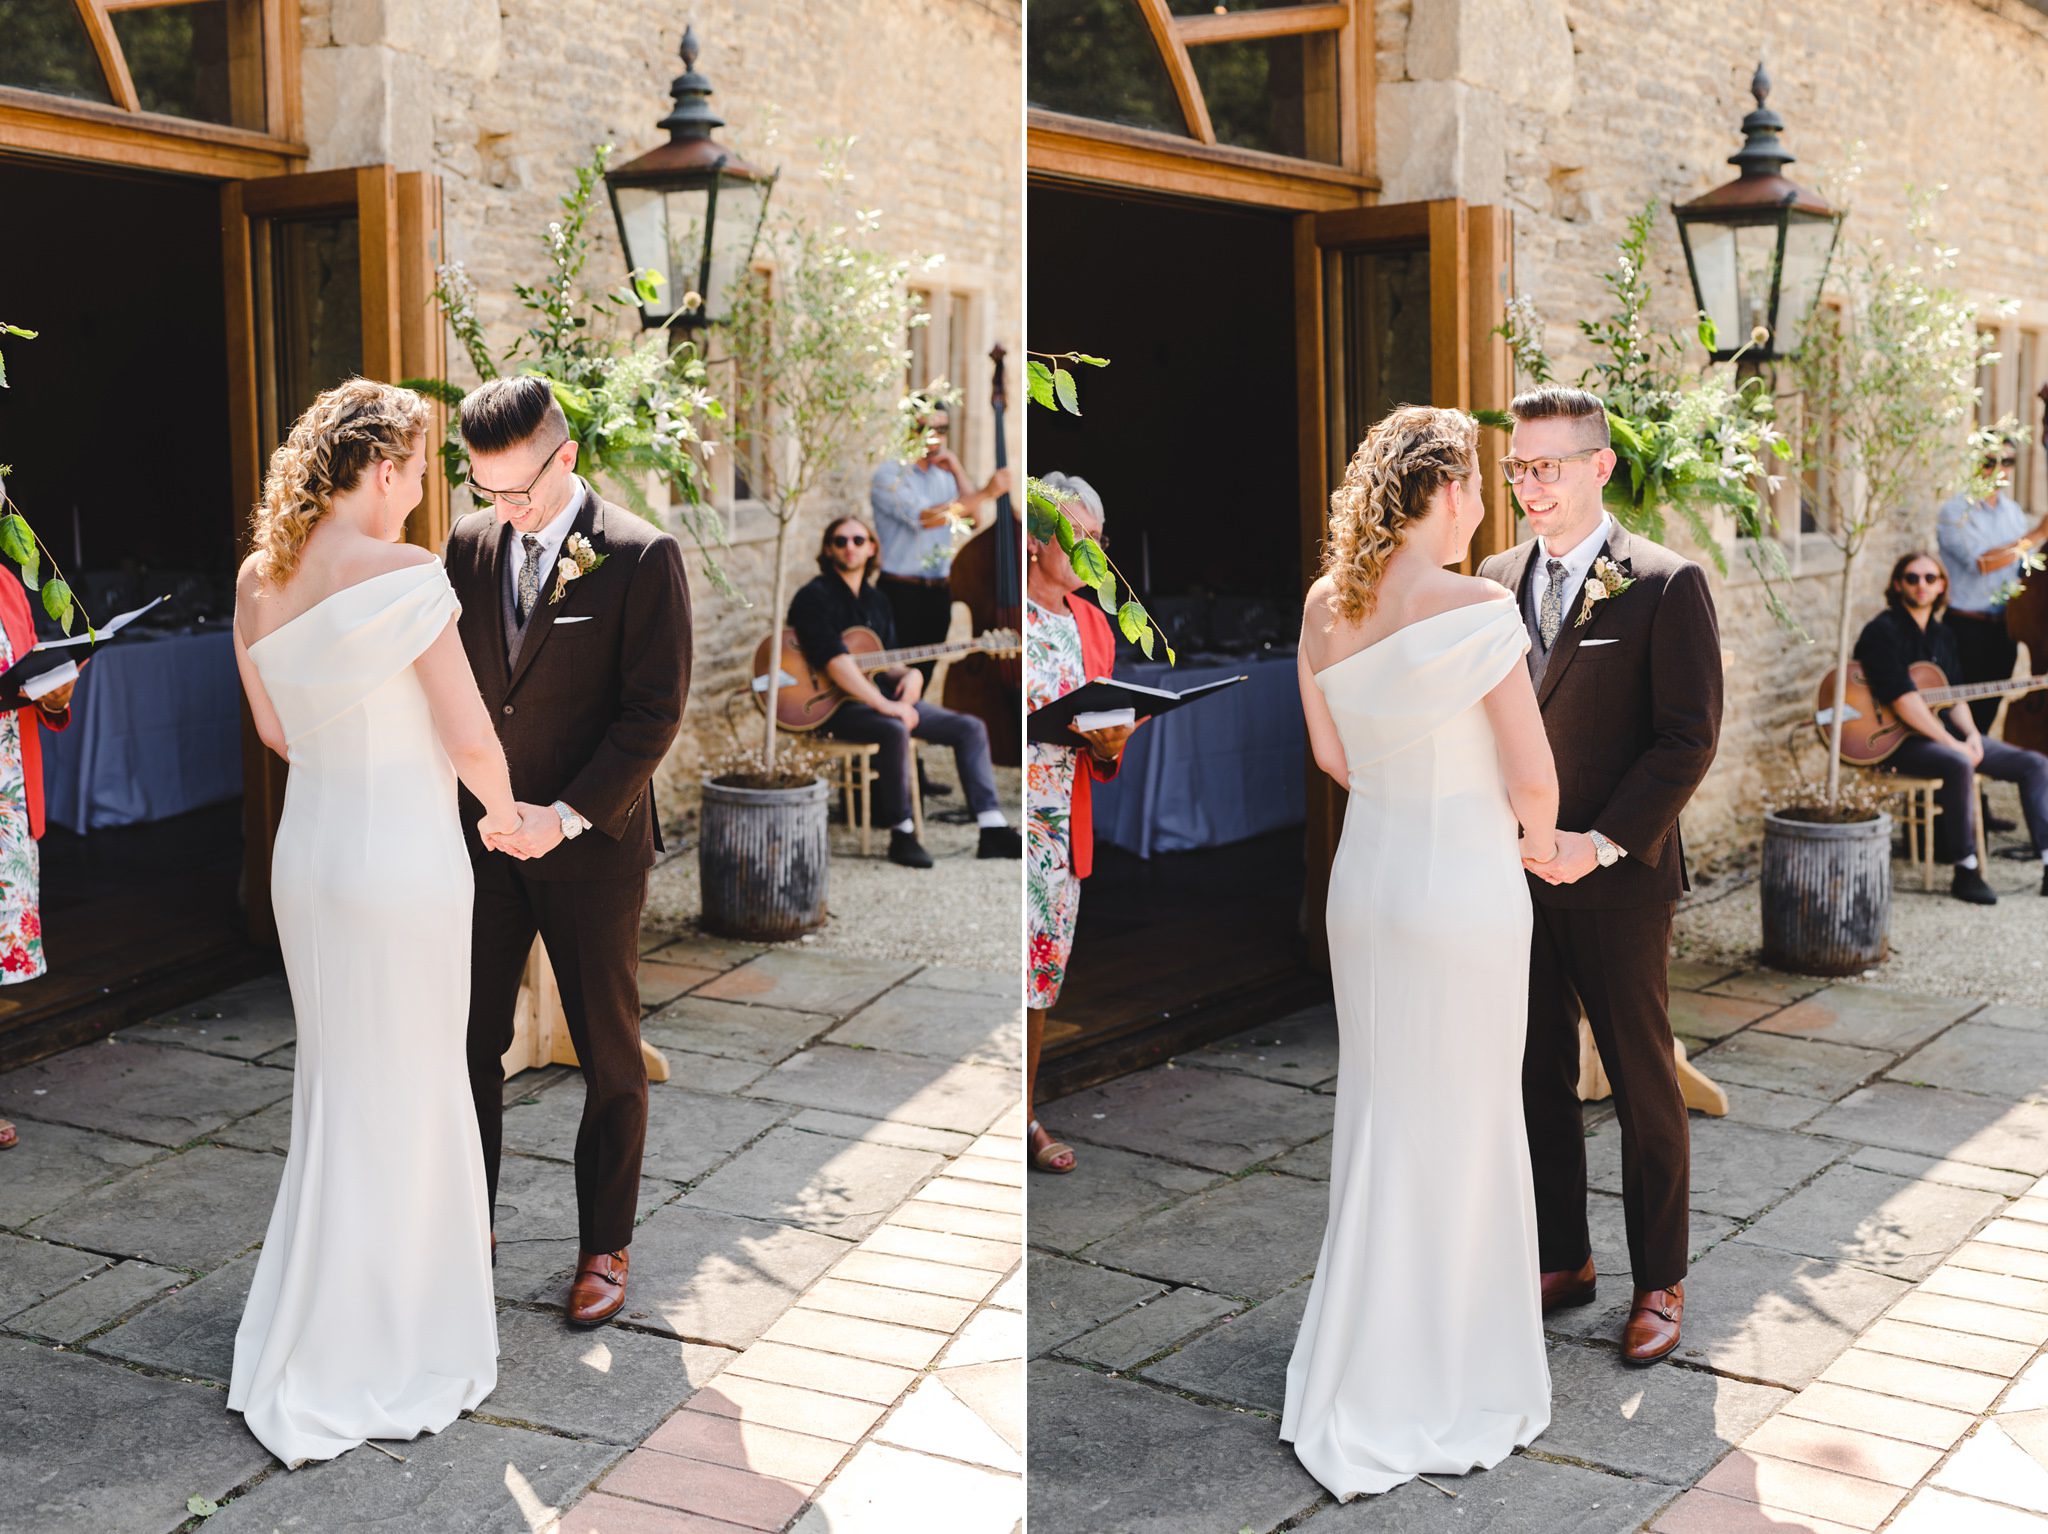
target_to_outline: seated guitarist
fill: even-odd
[[[980,719],[921,700],[923,676],[909,667],[870,676],[861,670],[841,637],[848,627],[864,626],[875,631],[885,649],[896,645],[891,603],[875,586],[880,550],[872,527],[858,516],[844,516],[827,526],[816,561],[820,573],[796,592],[787,615],[806,660],[849,696],[824,726],[824,732],[838,739],[879,744],[874,804],[875,822],[890,826],[889,860],[911,868],[930,868],[934,860],[917,839],[911,813],[911,737],[951,746],[968,803],[980,824],[979,858],[1021,858],[1021,839],[1000,808],[985,726]]]
[[[1853,651],[1876,701],[1891,708],[1913,732],[1883,765],[1888,770],[1941,780],[1934,856],[1955,866],[1951,892],[1958,900],[1981,905],[1995,905],[1997,897],[1984,878],[1974,851],[1978,777],[2018,783],[2026,821],[2037,847],[2048,848],[2048,756],[1982,737],[1967,703],[1956,703],[1941,720],[1922,698],[1908,671],[1912,662],[1931,661],[1951,680],[1963,674],[1954,633],[1940,620],[1946,605],[1947,570],[1935,555],[1917,551],[1903,555],[1893,567],[1886,595],[1887,608],[1864,627]],[[2042,894],[2048,897],[2048,867],[2044,867]]]

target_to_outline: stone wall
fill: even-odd
[[[1769,103],[1785,118],[1792,178],[1834,197],[1861,165],[1848,201],[1852,230],[1894,236],[1902,229],[1912,188],[1946,186],[1937,229],[1960,253],[1959,285],[1984,300],[2021,299],[2036,323],[2048,305],[2048,189],[2039,167],[2048,137],[2048,17],[2016,0],[1813,0],[1744,7],[1679,0],[1377,0],[1379,166],[1386,202],[1453,195],[1514,210],[1516,287],[1537,299],[1560,376],[1573,377],[1586,362],[1573,321],[1607,311],[1600,282],[1627,217],[1653,199],[1664,209],[1729,179],[1760,48],[1774,83]],[[1730,677],[1721,757],[1687,817],[1688,840],[1709,868],[1748,860],[1760,836],[1759,798],[1794,775],[1787,741],[1798,739],[1809,771],[1821,762],[1800,725],[1831,655],[1840,566],[1822,540],[1809,537],[1790,602],[1817,643],[1792,643],[1771,619],[1753,577],[1715,580]],[[1932,541],[1933,498],[1868,547],[1852,598],[1858,624],[1875,609],[1892,556],[1908,543]],[[1663,214],[1651,249],[1658,318],[1675,327],[1693,307],[1674,222]]]
[[[537,280],[543,263],[539,235],[595,143],[612,142],[622,160],[658,143],[683,21],[694,23],[724,129],[717,136],[759,166],[780,168],[776,202],[817,207],[820,140],[858,137],[851,161],[859,205],[881,209],[886,240],[900,255],[945,255],[940,281],[973,294],[974,358],[998,341],[1018,353],[1022,286],[1021,0],[845,0],[827,7],[794,0],[711,0],[689,7],[634,0],[302,0],[304,102],[313,168],[379,162],[441,174],[447,255],[464,263],[481,290],[480,315],[501,348],[523,323],[512,283]],[[656,785],[670,819],[693,802],[699,764],[728,740],[721,705],[745,677],[746,658],[767,630],[773,523],[759,508],[730,508],[735,544],[719,558],[755,606],[749,611],[694,578],[697,666],[684,733]],[[792,537],[794,578],[805,578],[822,522],[836,505],[865,504],[865,471],[809,507]],[[962,412],[971,418],[967,470],[983,478],[992,468],[985,367],[976,367]],[[589,268],[595,285],[611,287],[624,268],[608,210],[592,221],[599,240]],[[1010,458],[1017,459],[1018,426],[1012,410]]]

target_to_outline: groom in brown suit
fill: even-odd
[[[464,794],[464,823],[475,873],[472,976],[467,1055],[493,1209],[502,1141],[503,1055],[512,1042],[518,982],[537,931],[547,948],[586,1085],[586,1101],[575,1149],[580,1254],[565,1312],[572,1325],[597,1326],[623,1306],[647,1115],[647,1080],[640,1050],[637,966],[647,872],[662,844],[650,782],[679,729],[692,666],[692,613],[677,540],[600,497],[573,472],[578,448],[547,382],[522,376],[488,381],[464,400],[459,421],[471,463],[470,490],[493,507],[460,518],[451,530],[444,565],[462,606],[459,630],[485,704],[497,725],[523,818],[519,833],[485,848],[474,830],[482,809]]]
[[[1561,783],[1557,849],[1547,864],[1527,864],[1535,906],[1523,1096],[1535,1185],[1544,1311],[1591,1302],[1596,1290],[1586,1206],[1587,1172],[1580,1105],[1578,1023],[1583,1007],[1612,1086],[1621,1135],[1623,1198],[1635,1296],[1622,1338],[1624,1360],[1645,1365],[1668,1355],[1679,1342],[1688,1254],[1689,1132],[1675,1066],[1667,996],[1669,946],[1677,897],[1689,886],[1677,820],[1716,754],[1722,704],[1721,647],[1709,588],[1700,566],[1622,529],[1602,507],[1602,490],[1616,466],[1603,402],[1584,390],[1545,386],[1514,399],[1511,450],[1503,464],[1536,538],[1482,562],[1479,572],[1515,592],[1530,632],[1529,662]]]

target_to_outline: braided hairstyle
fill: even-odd
[[[1390,557],[1401,545],[1411,524],[1428,513],[1432,497],[1446,484],[1469,477],[1477,468],[1477,422],[1462,411],[1424,406],[1400,406],[1376,423],[1351,457],[1342,483],[1331,496],[1331,519],[1321,572],[1333,582],[1332,622],[1360,623],[1375,610],[1379,586]]]
[[[287,583],[296,570],[308,536],[330,509],[333,498],[352,489],[380,459],[403,465],[418,448],[430,416],[425,400],[413,391],[357,377],[323,392],[294,424],[287,438],[271,456],[260,501],[251,519],[257,578],[274,589]]]

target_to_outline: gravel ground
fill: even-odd
[[[1948,870],[1937,867],[1934,891],[1923,893],[1916,865],[1894,861],[1890,957],[1860,978],[1902,991],[2038,1004],[2048,995],[2048,900],[2040,895],[2042,872],[2039,860],[2013,861],[1997,856],[2001,848],[2027,845],[2022,832],[1993,834],[1986,878],[2001,898],[1996,908],[1969,906],[1948,896]],[[1675,956],[1704,962],[1757,963],[1761,929],[1758,885],[1753,872],[1721,881],[1684,904],[1677,915]],[[2003,784],[1991,786],[1994,813],[2017,821],[2017,792]]]
[[[1023,865],[1020,861],[977,859],[978,828],[965,812],[949,754],[926,752],[927,774],[954,787],[952,795],[927,800],[924,842],[936,861],[932,870],[908,870],[885,860],[886,832],[876,831],[871,856],[860,855],[858,833],[834,820],[830,829],[829,910],[826,926],[800,940],[805,949],[1021,974]],[[644,928],[680,935],[695,931],[700,905],[695,835],[672,837],[672,851],[653,871]],[[1014,825],[1022,798],[1020,770],[997,768],[998,793]]]

